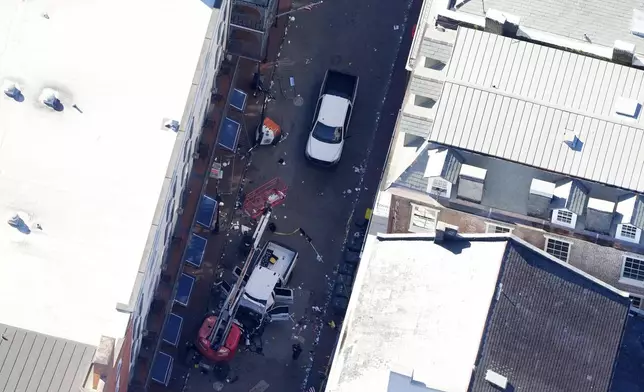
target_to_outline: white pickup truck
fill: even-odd
[[[337,164],[340,160],[350,121],[359,81],[359,77],[332,70],[328,70],[323,81],[314,116],[313,122],[306,147],[306,157],[313,162],[328,166]]]
[[[243,278],[246,282],[236,318],[248,329],[252,329],[258,327],[266,316],[273,321],[289,319],[288,304],[293,304],[293,290],[285,287],[291,276],[297,261],[298,254],[295,250],[274,241],[268,241],[255,261],[255,266],[251,273]],[[238,277],[242,269],[238,267],[233,270],[233,275]]]

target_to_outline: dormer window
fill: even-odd
[[[558,225],[574,229],[576,227],[577,217],[583,214],[588,200],[588,190],[579,180],[567,180],[558,184],[554,190],[554,197],[551,203],[552,213],[551,218],[551,222]]]
[[[634,226],[629,224],[618,224],[617,226],[616,233],[615,237],[621,240],[634,243],[639,243],[641,235],[641,230]]]
[[[615,238],[621,240],[639,244],[642,230],[644,227],[644,197],[639,194],[629,194],[621,197],[620,198],[617,204],[616,212],[619,219],[615,233]]]
[[[556,219],[557,222],[567,225],[571,225],[573,223],[573,219],[575,219],[575,217],[573,213],[567,210],[557,210]]]
[[[436,149],[427,151],[428,159],[425,169],[424,176],[427,180],[427,193],[440,197],[449,198],[451,194],[452,186],[457,182],[463,159],[455,151],[448,149]]]
[[[552,223],[571,228],[575,228],[577,219],[577,215],[570,211],[565,209],[554,209],[552,216]]]

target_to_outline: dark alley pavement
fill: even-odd
[[[292,321],[276,322],[267,327],[262,338],[263,353],[259,354],[243,347],[231,364],[231,375],[239,378],[233,383],[218,383],[214,376],[191,369],[178,359],[172,376],[174,381],[167,390],[180,391],[222,390],[227,392],[304,391],[313,386],[319,392],[342,321],[342,315],[328,309],[338,265],[341,261],[347,238],[351,238],[358,229],[354,223],[373,203],[397,116],[404,94],[407,78],[404,66],[411,42],[411,25],[416,24],[421,2],[408,0],[396,2],[365,0],[340,1],[329,0],[310,11],[297,12],[292,15],[274,75],[272,90],[277,99],[267,105],[267,115],[282,126],[284,136],[277,146],[259,146],[246,161],[243,189],[246,193],[277,176],[289,185],[285,203],[275,208],[273,220],[279,233],[289,233],[302,227],[312,239],[312,243],[322,256],[320,261],[310,245],[299,235],[286,236],[266,233],[263,240],[277,240],[299,251],[299,259],[289,286],[295,289],[295,304],[291,306]],[[360,76],[360,82],[347,142],[339,165],[331,170],[313,166],[305,159],[304,150],[318,93],[325,73],[330,68]],[[240,225],[251,225],[239,210],[224,217],[220,233],[224,246],[220,267],[229,270],[243,261],[238,252]],[[261,104],[250,97],[246,111],[247,123],[256,123],[261,111]],[[300,342],[304,350],[298,361],[291,360],[291,344]],[[296,81],[294,89],[288,84],[291,77]],[[204,309],[193,317],[198,319],[205,313]],[[248,85],[236,86],[247,91]],[[254,132],[251,126],[246,131]]]

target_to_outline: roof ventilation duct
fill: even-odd
[[[48,107],[54,110],[59,112],[63,110],[64,108],[59,98],[58,91],[50,88],[44,88],[39,98],[39,101]]]
[[[16,82],[9,80],[5,80],[3,83],[3,91],[5,95],[19,102],[24,101],[24,97],[22,94],[20,87]]]

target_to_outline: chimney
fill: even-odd
[[[624,41],[616,40],[613,47],[613,51],[612,58],[613,62],[624,65],[630,66],[632,65],[635,53],[635,45]]]
[[[505,22],[506,24],[506,18],[504,14],[500,11],[490,8],[485,15],[485,31],[491,33],[499,35],[503,35],[504,27]]]
[[[512,37],[512,38],[516,37],[520,24],[520,17],[515,15],[504,13],[506,21],[503,25],[503,35],[508,37]]]
[[[438,244],[454,239],[458,237],[458,227],[439,221],[436,226],[435,233],[435,237],[434,242]]]

